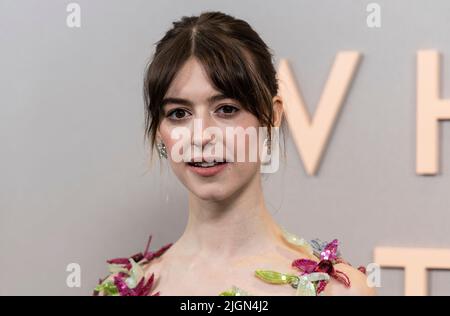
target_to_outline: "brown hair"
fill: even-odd
[[[154,148],[157,130],[163,115],[161,103],[169,87],[177,72],[191,56],[196,57],[203,66],[214,87],[220,92],[228,97],[239,101],[245,109],[257,117],[260,123],[268,128],[269,138],[274,117],[272,98],[277,94],[278,88],[275,69],[272,61],[273,55],[271,50],[247,22],[223,13],[214,11],[202,13],[198,16],[184,16],[178,21],[173,22],[173,26],[158,42],[151,62],[147,65],[144,82],[145,120],[145,137],[150,140],[152,149]]]

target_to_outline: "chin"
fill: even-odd
[[[247,163],[230,163],[214,176],[202,176],[195,172],[184,164],[178,164],[174,170],[179,179],[188,190],[199,199],[209,201],[221,201],[226,200],[234,195],[249,183],[254,178],[254,174],[258,172],[256,165]]]
[[[225,200],[231,196],[234,192],[231,188],[227,188],[227,186],[223,183],[217,182],[215,183],[191,183],[188,187],[193,194],[200,199],[204,200],[213,201],[221,201]]]

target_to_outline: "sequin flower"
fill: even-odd
[[[311,296],[322,295],[325,288],[331,278],[334,278],[345,285],[346,287],[350,287],[350,280],[346,274],[340,271],[335,269],[334,265],[338,263],[350,264],[343,260],[338,249],[338,240],[335,239],[329,243],[316,239],[309,242],[289,232],[283,228],[282,233],[285,240],[291,244],[302,249],[307,255],[314,256],[320,260],[319,262],[308,259],[297,259],[292,262],[292,267],[299,269],[301,273],[297,275],[290,273],[281,273],[276,271],[266,270],[256,270],[255,275],[263,281],[273,284],[289,284],[296,289],[295,295],[302,296]]]
[[[320,254],[320,261],[318,262],[308,259],[297,259],[292,262],[292,266],[298,269],[302,272],[300,276],[303,276],[314,273],[324,273],[342,283],[347,287],[350,287],[350,280],[346,274],[334,268],[334,264],[344,262],[339,256],[338,249],[338,240],[335,239],[329,243],[324,244],[317,240],[311,243],[315,255]],[[318,295],[324,290],[328,280],[319,280],[317,286],[316,291]]]
[[[162,247],[156,252],[149,251],[152,236],[150,235],[147,245],[144,251],[136,254],[128,258],[118,258],[107,260],[109,270],[113,275],[112,280],[108,280],[108,277],[102,280],[99,280],[99,283],[94,290],[93,295],[98,296],[101,290],[105,296],[159,296],[160,293],[151,294],[151,290],[154,282],[154,276],[153,272],[148,280],[145,280],[145,274],[141,265],[147,263],[163,254],[172,244],[168,244]]]

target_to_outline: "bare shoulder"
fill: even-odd
[[[326,288],[324,292],[325,295],[336,296],[372,296],[376,295],[375,287],[370,287],[367,282],[367,277],[364,273],[350,265],[345,263],[338,263],[334,265],[334,269],[344,273],[348,278],[351,286],[347,287],[342,283],[333,278],[331,278],[329,283]]]
[[[160,257],[156,258],[153,259],[153,260],[140,263],[145,275],[148,279],[152,275],[159,276],[164,263],[164,258]]]

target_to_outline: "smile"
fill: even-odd
[[[188,169],[198,175],[208,177],[213,176],[219,173],[226,168],[226,166],[230,163],[228,162],[189,162],[185,164],[188,166]]]

